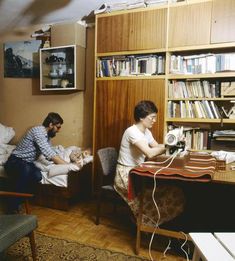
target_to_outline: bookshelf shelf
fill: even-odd
[[[198,101],[196,100],[200,101],[202,100],[215,101],[228,101],[235,100],[235,97],[231,97],[227,98],[169,98],[166,100],[171,101]]]
[[[156,49],[140,50],[133,51],[117,52],[112,52],[102,53],[98,53],[96,54],[97,58],[100,57],[117,56],[122,56],[125,52],[125,55],[132,55],[145,54],[160,53],[164,53],[166,52],[166,48],[158,48],[160,49]]]
[[[235,120],[233,119],[210,119],[194,118],[168,118],[167,117],[166,122],[189,122],[194,123],[192,122],[199,123],[223,123],[234,124],[235,122]]]
[[[97,81],[110,80],[135,80],[152,79],[165,79],[165,77],[166,76],[162,75],[153,76],[155,75],[146,76],[138,75],[134,75],[132,76],[123,76],[107,77],[102,77],[96,78]]]
[[[208,74],[185,74],[187,75],[179,74],[170,74],[168,75],[168,79],[197,79],[214,78],[228,78],[235,77],[235,72],[218,72],[220,73]]]

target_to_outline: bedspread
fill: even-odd
[[[42,155],[40,155],[39,159],[33,163],[41,170],[42,175],[42,179],[41,183],[44,184],[53,184],[57,186],[67,187],[68,172],[73,171],[78,171],[85,165],[93,160],[93,156],[89,155],[83,158],[81,164],[79,165],[72,163],[70,159],[70,156],[73,151],[81,150],[81,148],[75,146],[71,146],[66,148],[60,145],[56,147],[55,148],[55,149],[60,157],[67,162],[69,163],[67,164],[55,164],[51,161],[49,161]]]
[[[0,144],[0,166],[3,166],[7,160],[13,150],[16,146],[14,145],[4,144]]]

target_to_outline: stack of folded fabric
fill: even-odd
[[[208,153],[204,153],[190,152],[182,158],[175,158],[173,162],[169,165],[171,157],[165,156],[159,156],[156,162],[151,161],[149,162],[145,162],[135,167],[130,171],[128,179],[129,179],[128,188],[128,195],[129,199],[133,198],[135,194],[136,187],[139,187],[140,180],[138,176],[152,177],[156,177],[159,179],[172,179],[192,181],[203,182],[210,182],[212,179],[215,172],[216,166],[216,159]]]

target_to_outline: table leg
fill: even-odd
[[[144,188],[143,179],[142,177],[141,180],[141,184],[139,200],[140,200],[139,205],[139,210],[137,222],[137,227],[136,244],[136,255],[140,254],[139,253],[140,246],[141,240],[141,228],[142,222],[143,206],[143,197],[144,191],[143,186]]]

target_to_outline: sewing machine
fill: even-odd
[[[183,133],[183,127],[179,127],[181,128],[176,128],[171,130],[167,133],[165,137],[165,142],[164,140],[167,150],[167,154],[172,154],[176,151],[182,151],[182,153],[185,149],[185,137]]]

